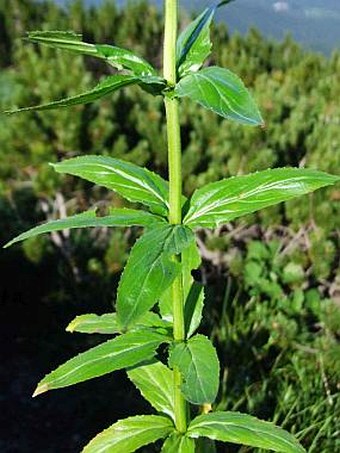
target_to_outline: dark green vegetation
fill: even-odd
[[[336,450],[336,388],[339,377],[333,362],[337,352],[337,308],[326,297],[336,295],[335,274],[335,204],[329,201],[338,196],[334,188],[311,197],[308,205],[305,200],[257,215],[258,228],[249,231],[244,222],[235,224],[233,231],[226,228],[214,236],[202,232],[202,249],[207,262],[202,274],[205,280],[216,281],[216,297],[211,289],[209,311],[212,322],[215,314],[220,323],[205,326],[207,334],[212,331],[220,346],[220,356],[225,366],[225,391],[221,396],[220,409],[239,408],[293,427],[307,446],[319,432],[313,451]],[[218,44],[214,49],[220,63],[243,75],[262,105],[268,126],[265,132],[238,128],[192,106],[185,106],[183,119],[187,194],[199,183],[250,170],[305,161],[307,165],[334,172],[337,133],[336,78],[338,56],[327,62],[318,57],[304,56],[289,42],[282,46],[271,46],[254,34],[244,41],[235,37],[227,43],[224,30],[217,30]],[[135,108],[134,103],[139,95],[138,91],[114,96],[114,101],[61,113],[12,119],[3,125],[4,137],[2,170],[5,181],[20,181],[3,188],[4,211],[8,218],[22,216],[18,231],[45,217],[52,205],[51,194],[58,189],[55,212],[68,208],[69,214],[81,205],[82,210],[103,196],[85,184],[70,180],[57,180],[47,167],[42,179],[43,162],[84,152],[105,153],[138,161],[162,172],[166,164],[158,152],[166,149],[161,139],[156,143],[162,127],[163,111],[147,116],[156,101],[144,97]],[[83,61],[71,55],[60,59],[54,51],[39,50],[46,57],[41,63],[32,50],[17,48],[13,54],[18,66],[16,78],[4,71],[4,91],[13,95],[6,105],[44,102],[52,98],[48,88],[54,77],[53,97],[75,93],[96,75],[96,66],[89,64],[94,76],[82,77]],[[100,232],[54,236],[53,243],[58,252],[65,256],[65,269],[56,280],[64,290],[59,292],[60,304],[72,297],[74,305],[83,303],[84,312],[90,311],[93,298],[99,299],[98,286],[101,280],[110,291],[110,280],[116,277],[116,269],[102,267],[103,249],[111,238]],[[133,16],[130,12],[124,19],[116,19],[120,32],[126,23],[125,36],[94,36],[87,29],[87,41],[127,43],[129,38],[133,48]],[[24,246],[25,255],[43,267],[52,257],[48,240],[36,240]],[[159,48],[150,44],[160,42],[159,25],[145,12],[140,17],[150,17],[150,28],[142,29],[150,43],[141,53],[158,62]],[[116,263],[114,247],[126,248],[132,236],[118,237],[111,237],[113,259],[106,255],[107,262]],[[49,14],[53,28],[81,28],[74,17],[69,26],[54,14]],[[20,22],[20,9],[16,11],[16,21],[24,29],[41,27],[43,19],[38,17],[34,27]],[[104,289],[98,302],[99,310],[113,298]],[[89,281],[86,297],[73,294]],[[274,224],[273,218],[280,227],[264,230],[267,223]],[[136,41],[142,43],[141,26],[136,31]],[[32,98],[27,88],[39,85]],[[42,74],[46,74],[45,85],[37,82]],[[221,288],[227,293],[224,301],[220,300]],[[227,254],[222,253],[227,244],[232,246]],[[64,199],[76,200],[64,207]],[[195,177],[188,171],[195,165]],[[19,168],[25,168],[25,174],[17,174]],[[85,17],[84,23],[97,23]],[[6,224],[2,231],[7,233],[10,228]],[[71,65],[76,67],[73,75],[70,71]],[[24,130],[28,141],[23,142]],[[254,81],[253,74],[260,74]],[[150,123],[154,128],[150,134]]]

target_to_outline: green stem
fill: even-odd
[[[165,97],[165,103],[167,127],[168,153],[169,175],[169,222],[172,224],[182,224],[182,219],[181,207],[182,195],[181,149],[179,114],[178,101],[169,97]],[[178,13],[178,4],[177,0],[165,0],[165,19],[164,42],[164,58],[163,62],[164,72],[164,77],[170,86],[175,86],[176,82],[176,48]],[[172,285],[174,337],[174,341],[185,341],[184,307],[184,299],[182,274],[175,279]],[[174,390],[175,420],[177,431],[184,433],[187,429],[187,414],[188,410],[187,403],[181,392],[182,378],[179,370],[175,366],[174,371]],[[180,260],[180,256],[173,259]]]

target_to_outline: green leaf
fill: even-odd
[[[137,321],[134,327],[135,328],[150,328],[167,330],[172,329],[172,324],[160,318],[161,317],[157,314],[152,312],[147,312]]]
[[[282,168],[278,169],[267,170],[247,175],[234,177],[209,184],[195,191],[192,197],[190,208],[183,222],[191,227],[204,227],[213,228],[226,223],[234,219],[259,210],[302,195],[313,191],[319,188],[333,184],[340,180],[340,177],[331,175],[314,170],[297,168]]]
[[[204,289],[202,285],[194,281],[191,273],[193,269],[197,269],[201,263],[201,258],[196,243],[193,241],[190,245],[182,251],[181,264],[183,279],[183,288],[185,303],[185,319],[186,335],[188,339],[193,334],[201,322],[204,299]],[[167,288],[162,295],[159,301],[159,307],[162,318],[171,322],[173,320],[172,297],[171,288]]]
[[[228,3],[233,0],[225,0],[205,9],[194,21],[190,23],[182,33],[178,37],[176,50],[177,58],[176,65],[179,77],[182,77],[191,71],[197,71],[202,65],[205,60],[210,54],[212,45],[210,38],[210,26],[215,13],[218,7]]]
[[[161,453],[195,453],[195,444],[194,440],[184,435],[179,435],[181,434],[174,433],[166,439],[164,443],[162,448]]]
[[[181,79],[175,87],[175,95],[179,97],[188,97],[201,105],[225,118],[247,125],[263,125],[263,120],[256,104],[248,91],[239,77],[228,70],[214,66],[212,67],[204,68],[197,72],[193,72]]]
[[[197,269],[201,263],[201,257],[196,242],[193,242],[190,246],[183,251],[182,256],[183,282],[183,286],[185,301],[185,312],[184,314],[187,339],[191,337],[199,326],[202,318],[202,314],[204,303],[204,287],[199,283],[195,282],[191,274],[192,270]]]
[[[302,453],[306,451],[303,448],[292,435],[271,423],[263,421],[249,415],[243,414],[236,412],[215,412],[199,416],[192,421],[188,429],[188,436],[194,438],[202,436],[212,439],[225,442],[230,442],[260,448],[268,449],[283,453]]]
[[[147,75],[155,75],[156,71],[147,61],[128,50],[120,48],[115,46],[91,44],[82,42],[82,35],[68,31],[34,31],[28,33],[28,39],[33,42],[46,45],[57,49],[61,49],[71,51],[75,53],[88,55],[102,59],[119,70],[126,69],[131,71],[136,75],[146,76]]]
[[[174,427],[170,419],[161,416],[153,415],[145,415],[143,416],[136,416],[121,420],[99,434],[83,449],[83,453],[131,453],[143,446],[154,442],[167,436],[174,431]]]
[[[144,204],[149,206],[155,212],[166,216],[168,212],[168,183],[155,173],[131,163],[110,157],[89,155],[78,157],[66,160],[54,165],[55,170],[61,173],[65,173],[80,177],[99,185],[115,191],[130,201]]]
[[[144,361],[152,359],[158,346],[162,343],[168,341],[167,337],[158,333],[145,329],[127,333],[117,337],[78,355],[57,368],[40,381],[35,391],[33,397],[50,390],[65,387],[81,382],[124,368],[133,366]]]
[[[123,328],[127,328],[137,322],[137,320],[155,304],[162,294],[171,284],[180,271],[180,264],[172,259],[172,255],[177,254],[190,245],[194,238],[192,231],[188,228],[181,225],[175,226],[165,225],[167,226],[158,226],[147,232],[139,239],[133,247],[119,284],[117,298],[117,311],[119,320]]]
[[[107,96],[115,91],[129,85],[139,83],[139,77],[128,75],[113,75],[107,77],[92,89],[84,93],[48,103],[40,105],[22,108],[10,111],[5,111],[6,114],[13,114],[28,111],[37,111],[48,110],[84,104],[91,103],[103,97]]]
[[[78,316],[70,322],[66,329],[69,332],[75,332],[91,334],[97,333],[98,334],[111,334],[122,333],[118,322],[116,313],[108,313],[102,315],[90,314],[86,314]],[[159,317],[156,313],[148,312],[137,323],[134,330],[147,328],[162,329],[166,331],[172,327],[172,325]]]
[[[70,322],[65,331],[72,332],[76,332],[92,334],[94,333],[105,334],[115,334],[120,332],[120,327],[117,321],[117,317],[116,313],[109,313],[101,315],[91,314],[86,314],[78,316]]]
[[[193,404],[198,404],[213,403],[217,395],[219,384],[219,363],[215,349],[209,339],[202,335],[197,335],[185,342],[179,343],[174,346],[170,352],[169,363],[171,367],[177,366],[182,374],[184,381],[182,391],[186,399]]]
[[[164,243],[164,250],[172,255],[177,255],[181,253],[194,243],[194,236],[192,231],[188,227],[181,225],[170,225],[171,233]]]
[[[150,75],[151,76],[140,76],[139,79],[138,85],[145,91],[155,96],[160,95],[162,95],[164,90],[167,88],[167,83],[164,78],[158,76],[154,76]]]
[[[156,362],[154,363],[140,366],[128,371],[128,376],[129,378],[139,390],[144,398],[159,412],[163,413],[169,416],[174,420],[175,419],[174,410],[173,374],[173,372],[166,366],[160,362]]]
[[[114,208],[109,210],[109,216],[98,217],[95,209],[61,219],[50,221],[35,227],[21,234],[13,239],[3,247],[6,248],[17,242],[42,234],[69,229],[95,227],[107,227],[150,226],[154,224],[160,224],[164,223],[162,218],[141,210],[125,209],[127,208],[117,209]]]

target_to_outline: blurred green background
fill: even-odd
[[[202,269],[195,276],[207,285],[206,316],[201,332],[211,336],[216,345],[222,365],[221,388],[216,408],[245,411],[279,424],[295,433],[310,453],[334,453],[340,450],[340,286],[339,257],[340,187],[332,187],[295,201],[262,211],[212,232],[199,231],[198,239],[203,259]],[[120,418],[151,410],[121,372],[33,399],[29,397],[42,376],[73,355],[98,343],[102,338],[65,333],[64,328],[76,315],[91,312],[101,313],[112,310],[117,283],[131,246],[139,233],[137,229],[115,230],[102,229],[59,233],[30,240],[0,253],[1,340],[3,352],[1,398],[3,402],[0,447],[2,453],[33,453],[75,452],[98,432]],[[253,28],[244,37],[237,33],[229,34],[226,25],[219,23],[213,30],[214,51],[210,60],[239,74],[257,99],[266,122],[266,129],[244,127],[228,122],[193,104],[183,102],[181,107],[184,188],[186,195],[202,184],[232,175],[281,166],[303,166],[339,173],[340,117],[340,53],[336,50],[329,57],[304,51],[289,36],[279,43],[267,40]],[[39,222],[82,211],[95,204],[123,206],[123,199],[78,179],[55,174],[48,163],[86,153],[108,155],[133,161],[167,176],[166,147],[162,100],[130,88],[94,104],[56,111],[0,117],[0,244],[4,243],[17,234]],[[51,2],[26,0],[0,1],[0,109],[32,105],[78,93],[91,87],[111,70],[96,60],[29,44],[21,39],[27,30],[50,29],[73,30],[84,33],[84,41],[115,44],[135,50],[159,68],[161,63],[162,19],[160,11],[146,2],[129,2],[123,9],[110,2],[90,9],[77,0],[64,9]],[[220,445],[219,452],[251,452],[256,450]],[[189,14],[183,14],[182,26],[189,21]]]

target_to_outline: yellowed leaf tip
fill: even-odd
[[[48,391],[49,390],[49,386],[46,384],[41,384],[43,385],[38,385],[32,396],[33,398],[39,395]]]
[[[72,333],[74,332],[76,328],[78,323],[74,320],[70,322],[68,326],[67,326],[65,330],[68,332]]]

